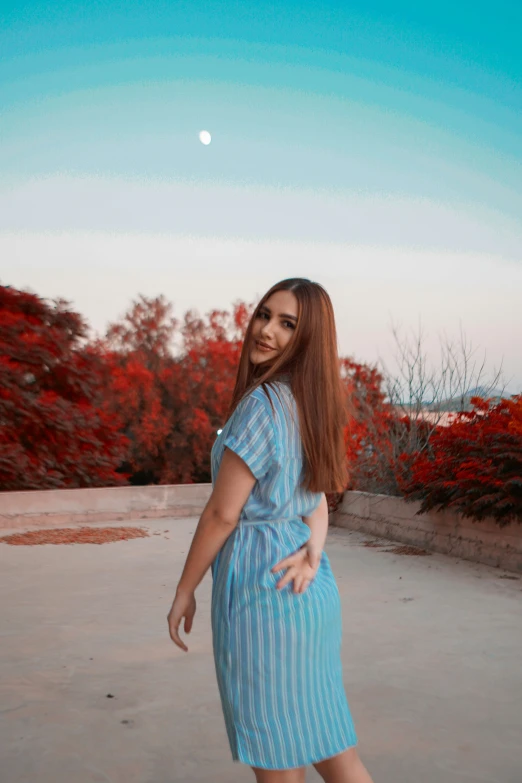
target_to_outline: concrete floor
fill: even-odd
[[[209,618],[210,576],[206,577],[197,594],[198,609],[187,655],[172,645],[167,633],[166,616],[197,519],[145,521],[150,538],[100,545],[14,547],[0,544],[0,744],[1,783],[186,783],[254,781],[251,770],[230,760],[213,667]],[[442,556],[406,557],[363,546],[368,536],[331,528],[327,548],[343,600],[345,685],[360,738],[360,753],[377,783],[522,783],[522,579],[495,570]],[[312,768],[306,780],[320,780]]]

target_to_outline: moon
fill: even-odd
[[[206,130],[202,130],[199,134],[199,138],[200,142],[204,145],[209,145],[211,142],[211,134]]]

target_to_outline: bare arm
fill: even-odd
[[[308,546],[310,550],[319,554],[323,551],[327,535],[328,527],[328,506],[326,497],[323,492],[318,506],[309,516],[303,517],[303,521],[310,527],[311,531],[310,538],[308,542]]]
[[[255,484],[255,478],[243,460],[227,447],[224,452],[219,471],[211,496],[201,516],[188,553],[183,571],[177,588],[177,592],[194,593],[223,545],[238,524],[240,514]]]
[[[241,511],[255,485],[256,479],[244,461],[230,449],[225,449],[211,496],[199,520],[168,617],[169,633],[175,644],[185,651],[188,649],[179,634],[179,627],[184,617],[184,631],[190,634],[196,609],[195,591],[223,545],[238,524]]]
[[[235,525],[221,517],[207,504],[199,520],[185,563],[184,568],[177,587],[177,593],[183,592],[189,594],[193,594],[223,545],[234,529]]]

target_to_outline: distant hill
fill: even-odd
[[[497,389],[493,389],[489,390],[485,387],[479,387],[469,390],[467,394],[462,397],[456,397],[442,401],[437,408],[442,411],[472,410],[471,398],[476,396],[492,400],[494,404],[498,403],[502,398],[510,395],[503,394],[501,390]],[[428,411],[433,407],[428,406]]]
[[[427,402],[423,404],[422,410],[428,411],[455,412],[461,410],[467,411],[474,409],[470,401],[472,397],[478,396],[487,399],[493,400],[494,404],[498,403],[503,398],[508,398],[512,395],[503,392],[499,389],[493,389],[488,391],[486,387],[480,386],[469,390],[463,398],[459,397],[448,398],[437,405]],[[410,405],[404,402],[401,409],[417,409],[416,405]],[[394,406],[399,410],[402,406]]]

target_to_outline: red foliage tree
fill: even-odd
[[[374,367],[359,363],[349,358],[341,358],[341,374],[344,380],[348,396],[350,417],[345,436],[347,447],[347,455],[350,468],[350,482],[347,489],[374,492],[383,492],[395,486],[395,473],[396,467],[390,434],[392,428],[397,422],[382,390],[383,375]]]
[[[178,322],[172,315],[172,305],[162,296],[150,298],[140,295],[120,321],[109,325],[103,346],[110,371],[106,392],[108,407],[121,419],[123,431],[130,441],[124,466],[130,477],[131,482],[141,484],[158,483],[164,463],[165,442],[171,430],[171,415],[172,403],[164,382],[165,373],[174,361],[171,354],[173,340]]]
[[[172,315],[172,304],[162,295],[152,298],[141,295],[132,304],[121,320],[108,326],[106,340],[109,347],[124,355],[138,355],[144,364],[153,372],[160,367],[161,360],[171,359],[172,341],[179,322]]]
[[[210,452],[218,429],[224,425],[227,411],[233,390],[242,343],[252,307],[241,302],[236,302],[231,312],[213,310],[202,319],[193,311],[186,312],[182,329],[182,350],[180,358],[169,374],[169,388],[178,405],[178,413],[168,445],[168,457],[162,479],[167,482],[210,482]]]
[[[449,427],[440,427],[432,434],[429,450],[415,456],[404,455],[402,459],[406,468],[401,488],[406,498],[421,500],[420,513],[433,509],[451,509],[469,518],[481,520],[491,516],[501,527],[515,520],[522,521],[522,394],[493,405],[477,396],[471,399],[475,410],[460,413]]]
[[[178,322],[172,315],[172,306],[163,296],[151,299],[141,296],[119,322],[108,327],[106,344],[112,367],[112,381],[110,385],[111,406],[124,417],[124,430],[131,442],[127,465],[133,483],[186,483],[210,481],[210,451],[218,428],[222,426],[233,387],[241,343],[249,316],[248,307],[242,303],[235,304],[232,313],[214,310],[201,319],[194,311],[187,311],[178,336]],[[172,349],[176,336],[180,340],[179,354],[174,357]]]
[[[50,303],[33,294],[0,285],[0,489],[17,490],[70,487],[102,486],[121,483],[125,479],[116,472],[126,448],[125,438],[119,433],[119,422],[105,410],[102,399],[104,364],[102,354],[85,345],[86,323],[61,300]]]

